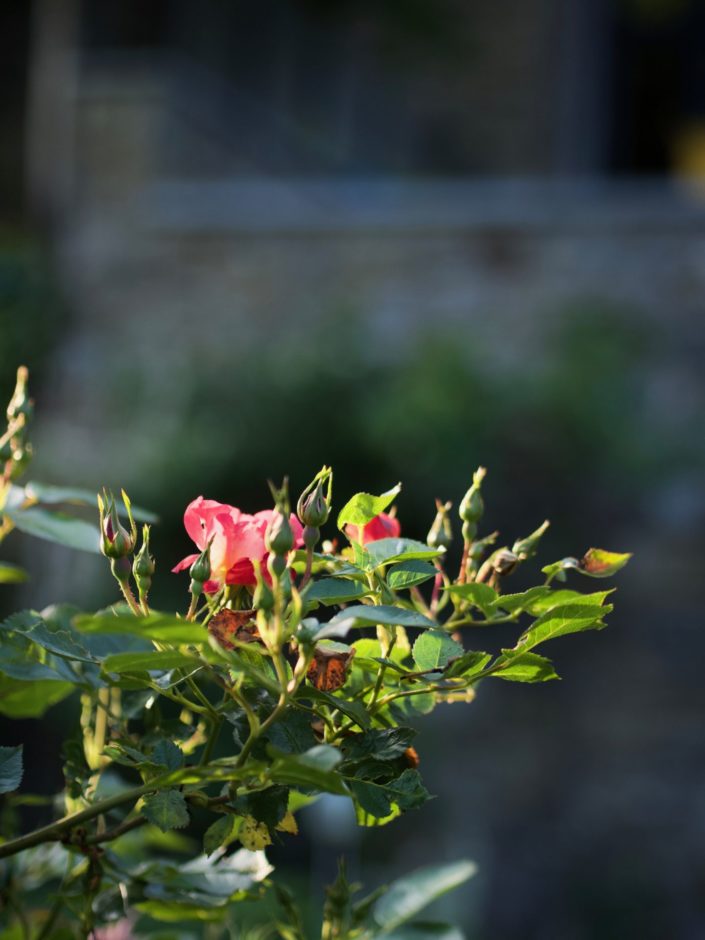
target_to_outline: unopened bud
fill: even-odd
[[[103,497],[98,496],[98,501],[100,517],[101,534],[100,549],[105,556],[111,559],[118,559],[123,558],[131,554],[134,548],[134,540],[130,532],[125,529],[120,522],[113,495],[106,490]]]
[[[294,537],[288,517],[284,512],[277,508],[273,513],[265,533],[265,546],[269,552],[276,556],[286,556],[293,547],[294,543]]]
[[[141,597],[146,596],[151,588],[152,580],[156,568],[155,562],[149,552],[149,540],[150,530],[148,525],[143,526],[143,536],[142,545],[133,562],[132,571],[139,593]]]
[[[330,475],[317,480],[313,489],[308,488],[302,493],[297,505],[297,514],[303,525],[318,528],[324,525],[328,520],[330,512]],[[327,500],[323,490],[325,479],[329,479],[329,496]]]
[[[523,561],[533,556],[537,550],[538,544],[550,524],[546,519],[541,526],[528,536],[523,539],[516,540],[511,550]]]
[[[473,476],[473,483],[466,493],[461,502],[459,508],[459,516],[464,522],[476,525],[482,517],[484,510],[484,502],[480,490],[482,482],[486,474],[486,469],[483,467],[479,467]],[[472,537],[465,540],[470,542]]]
[[[298,500],[297,509],[298,516],[303,525],[308,525],[319,528],[327,522],[331,507],[333,474],[330,467],[324,466],[309,485],[305,488]],[[327,490],[324,495],[324,487],[327,483]]]
[[[202,590],[202,584],[209,580],[211,573],[210,555],[211,539],[208,543],[205,548],[191,566],[189,572],[192,581],[201,586],[197,590],[191,592],[200,594]]]
[[[449,512],[452,507],[450,502],[443,503],[436,499],[437,514],[428,533],[426,541],[429,546],[433,548],[443,548],[447,549],[451,544],[453,535]]]

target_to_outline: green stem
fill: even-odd
[[[205,766],[210,760],[222,726],[223,718],[219,716],[213,721],[210,733],[199,761],[199,766]]]
[[[302,591],[303,589],[308,583],[311,577],[313,560],[313,547],[307,547],[306,552],[306,557],[305,570],[299,590]]]
[[[118,581],[122,593],[129,607],[134,614],[139,617],[143,615],[131,589],[127,581],[120,580]]]
[[[64,835],[74,827],[109,811],[127,802],[135,801],[147,793],[159,789],[162,778],[156,778],[147,784],[124,791],[111,797],[93,804],[78,812],[74,813],[25,835],[6,842],[0,845],[0,858],[6,858],[24,850],[46,842],[60,841]]]
[[[515,611],[514,613],[504,616],[487,620],[478,620],[468,617],[457,619],[451,618],[442,625],[447,630],[465,626],[473,626],[482,627],[514,622],[522,611]]]

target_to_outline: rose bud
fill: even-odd
[[[274,555],[282,557],[287,555],[294,545],[294,536],[288,516],[277,507],[272,516],[265,532],[265,546],[269,552]]]
[[[201,595],[204,583],[208,581],[211,575],[210,551],[212,538],[190,567],[189,572],[191,579],[190,592],[195,595]]]
[[[452,541],[452,530],[449,512],[452,507],[450,502],[443,503],[439,500],[436,501],[437,514],[427,536],[426,540],[428,545],[433,548],[448,548]]]
[[[98,497],[101,533],[100,549],[105,556],[111,559],[118,559],[123,558],[131,554],[134,548],[134,540],[131,534],[120,523],[114,498],[110,492],[104,490],[104,498]]]
[[[459,515],[462,521],[470,526],[476,526],[483,514],[484,510],[484,503],[480,489],[483,480],[486,474],[486,469],[483,467],[479,467],[473,476],[473,483],[466,493],[461,502],[459,508]],[[466,541],[471,541],[474,536],[475,532],[470,533],[468,529],[469,538],[466,537],[465,526],[463,534]]]
[[[319,481],[313,491],[304,499],[302,494],[297,506],[297,513],[303,525],[312,527],[319,528],[327,522],[329,514],[329,507],[325,499],[321,482]]]
[[[132,571],[138,590],[140,597],[146,597],[150,590],[153,576],[156,568],[154,559],[149,552],[149,541],[150,529],[148,525],[143,526],[143,538],[142,545],[133,562]]]
[[[540,527],[524,539],[516,540],[511,550],[523,561],[533,556],[537,550],[538,544],[550,524],[548,520],[545,520]]]

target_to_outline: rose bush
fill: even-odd
[[[150,550],[150,515],[106,491],[99,498],[99,527],[74,514],[91,497],[78,489],[17,482],[32,452],[26,433],[32,407],[21,370],[0,446],[2,464],[0,541],[15,529],[107,556],[122,600],[97,613],[60,605],[15,613],[0,626],[0,713],[13,719],[35,717],[72,695],[81,708],[80,726],[64,746],[65,789],[50,803],[22,788],[23,747],[0,746],[0,793],[5,794],[0,862],[3,936],[44,940],[108,936],[176,938],[242,936],[242,900],[266,897],[273,899],[264,935],[303,940],[308,935],[298,904],[271,876],[266,847],[298,834],[297,812],[324,792],[351,800],[360,826],[383,826],[428,800],[414,743],[414,719],[443,703],[471,701],[483,681],[544,682],[558,677],[550,660],[535,650],[558,637],[604,627],[610,590],[578,591],[567,584],[569,577],[606,578],[618,571],[630,556],[596,549],[542,566],[536,584],[519,592],[505,589],[513,573],[536,557],[547,522],[528,535],[497,546],[498,532],[481,535],[484,469],[479,467],[459,505],[460,550],[454,559],[449,550],[456,535],[449,502],[439,501],[425,541],[402,537],[394,508],[400,485],[382,494],[354,493],[338,513],[335,537],[320,541],[332,509],[332,470],[325,466],[302,492],[293,515],[286,485],[272,489],[275,508],[251,514],[200,496],[185,509],[184,527],[198,549],[173,569],[191,574],[184,610],[174,613],[154,611],[149,598],[156,565]],[[328,892],[322,919],[323,940],[368,940],[406,936],[427,940],[459,935],[448,926],[411,922],[424,905],[473,875],[473,863],[459,862],[421,870],[358,901],[342,870]],[[44,806],[45,825],[22,833],[22,807]],[[514,626],[514,639],[497,646],[491,626]],[[0,581],[22,580],[26,574],[14,566],[0,564]]]

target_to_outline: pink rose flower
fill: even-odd
[[[264,541],[265,533],[274,510],[265,510],[252,515],[241,512],[238,508],[199,496],[187,506],[184,516],[184,523],[187,533],[202,552],[212,538],[210,554],[211,578],[204,585],[204,592],[213,593],[225,585],[256,585],[254,562],[261,562],[263,572],[267,578],[266,560],[268,556]],[[303,528],[293,513],[289,518],[297,549],[303,545]],[[191,554],[180,561],[171,571],[178,572],[189,568],[197,558],[199,554]]]
[[[400,536],[401,528],[399,521],[395,517],[383,512],[376,516],[362,528],[362,538],[359,537],[359,526],[348,524],[346,526],[346,533],[351,540],[365,544],[385,538],[395,538]]]

